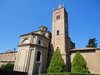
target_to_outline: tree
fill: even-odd
[[[8,70],[13,70],[14,64],[8,63],[6,64],[4,66],[4,63],[1,67],[1,69]]]
[[[64,62],[60,53],[60,49],[58,48],[57,48],[53,55],[51,59],[50,64],[47,71],[49,73],[59,73],[64,71]]]
[[[72,63],[71,72],[74,73],[90,73],[90,72],[87,67],[87,64],[85,60],[79,52],[77,52],[73,59]]]
[[[88,47],[92,47],[90,48],[94,47],[92,48],[97,48],[97,45],[96,40],[97,42],[96,38],[91,38],[90,40],[89,38],[88,45],[85,46]]]

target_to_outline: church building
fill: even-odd
[[[70,36],[69,38],[68,25],[68,13],[64,7],[65,6],[59,5],[59,7],[57,9],[53,10],[52,23],[52,33],[49,32],[47,27],[46,26],[42,26],[38,29],[40,30],[35,31],[25,34],[21,35],[20,38],[20,42],[19,42],[17,55],[14,67],[15,72],[16,71],[26,72],[30,75],[42,73],[46,73],[50,60],[51,54],[52,56],[56,49],[57,48],[61,49],[60,50],[60,52],[64,61],[64,68],[66,72],[70,72],[71,68],[71,62],[76,52],[79,51],[83,56],[85,58],[90,71],[91,72],[92,70],[92,73],[100,73],[100,68],[96,68],[100,66],[100,59],[97,58],[100,57],[100,49],[89,48],[79,49],[75,49],[75,44],[72,42]],[[96,63],[97,62],[98,62],[98,65],[96,65]],[[92,61],[95,63],[92,64]],[[92,58],[93,55],[93,60]],[[96,62],[95,62],[93,61],[97,61]],[[95,72],[94,70],[95,68]]]
[[[65,65],[65,71],[70,71],[70,63],[71,65],[70,59],[70,55],[69,51],[73,48],[74,48],[74,44],[75,45],[71,40],[69,36],[68,29],[68,14],[64,7],[61,5],[60,4],[59,8],[53,11],[52,28],[52,35],[50,35],[50,32],[48,30],[47,32],[47,27],[43,26],[41,26],[39,30],[26,34],[21,35],[20,38],[20,42],[18,46],[18,51],[17,58],[15,63],[14,70],[18,71],[27,72],[28,72],[29,75],[40,73],[45,73],[47,70],[48,61],[51,59],[48,59],[48,55],[51,50],[52,55],[53,53],[56,49],[57,48],[61,49],[60,50],[60,52],[64,61]],[[50,36],[52,36],[53,37],[51,38]]]
[[[35,74],[42,73],[46,72],[47,68],[47,64],[48,60],[47,61],[48,55],[49,46],[50,40],[50,33],[51,32],[47,31],[47,27],[43,26],[41,26],[39,30],[29,33],[21,35],[20,38],[20,42],[18,46],[18,50],[17,57],[14,68],[15,72],[16,71],[28,72],[29,75]]]

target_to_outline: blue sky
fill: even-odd
[[[23,34],[33,31],[37,30],[39,26],[43,25],[48,27],[49,29],[49,31],[51,31],[52,23],[52,15],[53,9],[59,8],[58,7],[60,3],[64,4],[65,7],[68,12],[69,29],[69,33],[72,40],[76,44],[76,48],[83,48],[85,47],[87,43],[89,38],[91,38],[96,37],[98,44],[99,42],[98,46],[100,47],[100,0],[61,0],[63,1],[59,0],[0,0],[0,52],[5,52],[5,50],[16,48],[16,49],[18,48],[17,46],[19,42],[20,38],[20,35]]]

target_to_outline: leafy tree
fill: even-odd
[[[51,59],[50,64],[47,71],[49,73],[60,73],[64,71],[64,62],[60,53],[60,49],[58,48],[57,48],[53,55]]]
[[[1,69],[8,70],[13,70],[14,64],[8,63],[6,64],[1,66]]]
[[[79,52],[77,52],[73,59],[72,63],[71,72],[74,73],[90,73],[90,72],[87,67],[87,64],[85,60]]]
[[[97,48],[97,45],[96,40],[97,42],[96,38],[91,38],[90,40],[89,38],[88,45],[86,45],[86,47],[90,47],[93,48],[91,47]]]

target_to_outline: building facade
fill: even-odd
[[[17,71],[28,72],[28,75],[31,75],[41,73],[45,73],[47,69],[47,64],[48,52],[50,40],[50,33],[51,32],[47,31],[47,27],[43,26],[41,26],[39,30],[32,32],[27,34],[21,35],[20,40],[20,42],[18,46],[18,51],[17,58],[15,63],[14,70]]]
[[[73,49],[70,51],[71,55],[71,62],[72,62],[76,52],[79,51],[80,53],[83,57],[87,63],[87,66],[89,70],[92,74],[100,74],[100,66],[99,68],[100,64],[100,48],[81,48],[79,49]]]
[[[4,52],[6,53],[0,53],[0,68],[3,64],[4,65],[8,63],[14,64],[15,63],[17,51],[16,51],[9,50],[9,51]]]
[[[64,7],[61,5],[60,4],[59,8],[53,11],[52,28],[52,39],[50,36],[50,32],[47,31],[47,27],[42,26],[41,25],[40,30],[32,32],[27,34],[21,35],[20,40],[18,53],[14,68],[15,71],[19,71],[28,72],[29,75],[35,74],[42,73],[47,71],[47,64],[50,62],[47,62],[51,59],[47,59],[52,56],[48,56],[49,52],[48,54],[50,47],[49,48],[50,44],[50,39],[51,41],[51,53],[54,54],[52,53],[56,50],[57,46],[59,48],[63,59],[65,64],[65,68],[64,66],[65,71],[70,71],[70,66],[71,64],[70,59],[70,55],[69,51],[73,48],[74,48],[74,42],[73,44],[68,34],[68,14]]]

